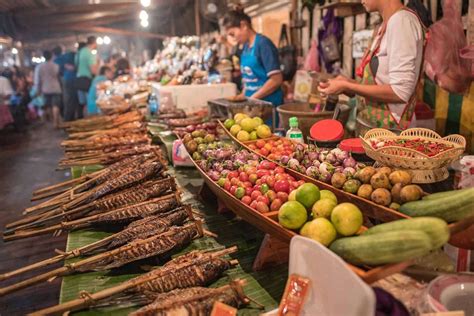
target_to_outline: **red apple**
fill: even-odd
[[[236,178],[232,178],[230,181],[232,185],[237,186],[238,186],[240,182],[239,178],[235,177]]]
[[[266,142],[263,140],[257,140],[255,144],[257,146],[255,147],[262,148],[265,146]]]
[[[268,170],[265,170],[261,169],[256,171],[258,172],[256,173],[258,178],[262,178],[264,176],[269,174]]]
[[[275,183],[275,179],[273,175],[269,175],[268,177],[267,175],[266,182],[270,188],[273,188]]]
[[[243,182],[244,182],[248,181],[248,177],[247,173],[243,172],[241,172],[239,176],[239,179]]]
[[[268,157],[269,151],[265,148],[261,148],[259,151],[260,154],[266,157],[267,155]]]
[[[287,202],[288,200],[288,193],[284,192],[277,192],[277,198],[283,203]]]
[[[243,187],[248,188],[252,188],[253,186],[253,185],[250,181],[246,181],[242,183]]]
[[[257,200],[258,197],[262,196],[262,192],[261,194],[260,190],[257,190],[255,188],[251,194],[252,201],[253,200]]]
[[[281,200],[277,198],[273,200],[270,206],[270,211],[279,211],[279,208],[280,210],[282,204],[283,204]]]
[[[235,195],[235,191],[236,191],[238,187],[234,185],[232,185],[229,191],[232,195]]]
[[[253,191],[254,190],[250,187],[246,187],[245,189],[246,195],[249,195],[250,196]]]
[[[269,209],[268,205],[263,202],[257,202],[256,206],[256,210],[261,213],[265,213],[269,212]]]
[[[246,195],[244,196],[243,196],[241,200],[244,204],[249,205],[251,204],[252,200],[250,196]]]
[[[235,171],[231,171],[229,172],[227,177],[228,177],[229,179],[236,178],[240,175],[239,174],[238,172],[234,170]]]
[[[263,196],[259,196],[257,199],[258,202],[263,202],[267,205],[269,205],[270,201],[269,201],[268,197],[261,195]]]
[[[256,210],[257,208],[257,203],[259,203],[255,200],[251,202],[250,205],[251,208]]]
[[[226,180],[223,187],[226,191],[229,191],[231,187],[231,182],[228,180]]]
[[[265,194],[266,198],[267,196],[270,202],[272,202],[276,197],[277,199],[277,196],[275,192],[276,191],[270,190]]]
[[[277,192],[282,192],[289,193],[290,191],[290,183],[286,180],[280,180],[275,182],[274,189]]]
[[[269,151],[271,151],[273,147],[270,143],[271,142],[269,142],[265,144],[264,147],[266,149]]]
[[[283,167],[279,166],[278,165],[275,169],[275,173],[277,174],[281,174],[285,173],[285,171]]]
[[[258,176],[254,173],[252,174],[250,174],[249,177],[249,181],[253,184],[255,184],[258,179]]]

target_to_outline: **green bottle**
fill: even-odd
[[[300,143],[304,143],[303,135],[301,131],[298,127],[298,121],[297,117],[292,117],[289,119],[289,123],[290,129],[287,131],[286,136],[287,138],[295,142]]]

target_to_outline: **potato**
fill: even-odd
[[[390,192],[386,189],[382,188],[378,188],[372,192],[371,196],[371,200],[377,204],[387,206],[391,204],[391,196]]]
[[[376,169],[377,171],[378,172],[386,174],[388,177],[392,172],[391,168],[387,167],[381,167]]]
[[[371,195],[373,191],[373,189],[371,185],[369,184],[364,184],[360,186],[357,192],[357,194],[358,196],[369,200],[371,199]]]
[[[423,191],[418,185],[408,185],[404,187],[403,187],[400,192],[400,196],[402,203],[406,203],[412,201],[416,201],[421,199]]]
[[[390,189],[390,182],[387,174],[381,172],[377,172],[375,175],[374,174],[370,180],[370,183],[374,189],[382,188],[386,189]]]
[[[412,178],[410,173],[406,171],[398,170],[397,171],[393,171],[389,176],[390,181],[392,185],[394,185],[398,183],[401,183],[403,186],[411,184]]]
[[[342,188],[347,179],[346,175],[342,173],[341,173],[338,172],[334,173],[331,179],[331,183],[334,187],[338,188]]]
[[[401,194],[401,190],[403,187],[404,186],[400,183],[396,183],[392,188],[391,190],[392,200],[397,203],[399,204],[402,203],[401,197],[400,192]]]
[[[360,170],[356,173],[355,178],[356,178],[363,183],[366,184],[370,183],[370,180],[371,178],[376,172],[375,168],[368,166],[370,167],[366,167]]]

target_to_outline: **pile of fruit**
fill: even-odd
[[[243,113],[236,113],[233,119],[229,119],[225,120],[224,125],[230,132],[230,133],[240,141],[247,141],[260,139],[264,139],[268,138],[272,136],[272,131],[268,125],[264,124],[263,120],[259,117],[254,117],[252,118],[247,115]]]
[[[414,150],[431,157],[438,155],[438,154],[451,149],[455,147],[452,145],[436,142],[421,138],[411,139],[396,139],[380,140],[375,138],[370,140],[371,148],[377,149],[385,147],[389,147],[393,146],[406,148]]]
[[[288,167],[313,178],[327,183],[331,183],[332,176],[336,173],[343,173],[348,177],[352,177],[359,170],[365,167],[365,165],[357,162],[351,157],[349,153],[338,148],[330,150],[320,149],[313,145],[305,146],[301,144],[296,144],[292,153],[288,155],[282,155],[279,160],[280,163]]]
[[[282,205],[279,211],[278,216],[279,222],[283,227],[294,230],[298,230],[301,235],[317,241],[328,247],[338,236],[350,236],[354,235],[361,229],[363,221],[363,217],[362,213],[357,206],[351,203],[344,203],[338,204],[337,197],[331,192],[327,190],[320,191],[318,187],[311,183],[305,183],[289,194],[288,202]]]
[[[203,159],[203,153],[208,150],[212,150],[220,148],[224,149],[233,147],[232,145],[218,140],[218,136],[216,134],[204,129],[197,129],[189,133],[186,133],[182,138],[184,146],[193,159],[197,161]]]
[[[186,134],[191,133],[195,131],[204,131],[209,134],[218,135],[219,131],[219,126],[216,122],[210,121],[212,122],[208,122],[200,124],[192,124],[185,127],[180,127],[173,129],[173,131],[178,137],[183,138]]]
[[[206,159],[201,160],[198,164],[212,180],[245,204],[262,213],[273,211],[278,211],[283,203],[288,202],[289,194],[305,182],[301,180],[299,181],[285,172],[284,168],[276,165],[276,163],[266,160],[259,161],[259,156],[244,149],[237,151],[230,149],[217,149],[204,152]]]
[[[279,161],[282,156],[290,156],[294,151],[295,147],[295,143],[285,138],[281,138],[277,140],[258,140],[253,143],[247,145],[249,148],[267,158],[274,161]]]
[[[368,166],[359,170],[353,175],[349,175],[342,173],[334,173],[331,182],[333,186],[349,193],[355,194],[361,197],[372,201],[379,205],[388,206],[393,209],[399,209],[401,203],[420,200],[425,193],[420,186],[411,184],[412,178],[411,174],[406,171],[398,170],[392,171],[392,169],[387,167],[376,168]]]

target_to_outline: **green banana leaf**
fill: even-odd
[[[195,198],[198,191],[203,182],[197,170],[188,168],[184,169],[175,169],[170,167],[169,172],[176,177],[177,182],[183,191],[183,201],[192,205],[201,212],[205,222],[205,228],[217,234],[217,238],[204,237],[194,241],[187,247],[174,256],[194,250],[216,250],[235,245],[239,248],[238,252],[231,256],[239,261],[239,265],[226,272],[224,276],[210,287],[218,287],[234,279],[243,279],[247,281],[244,287],[246,295],[255,301],[264,306],[266,311],[276,308],[283,292],[288,271],[286,265],[276,266],[269,270],[257,272],[252,271],[252,264],[258,251],[260,244],[263,239],[263,234],[247,223],[229,214],[217,214],[214,201],[202,202]],[[138,263],[133,263],[123,267],[110,271],[83,273],[64,277],[62,284],[59,302],[63,303],[78,297],[83,290],[92,293],[118,284],[143,272]],[[89,229],[72,232],[68,235],[67,251],[102,239],[111,233]],[[126,315],[137,308],[129,303],[105,307],[101,307],[74,313],[78,315]],[[264,311],[253,303],[239,311],[239,315],[258,315]],[[81,174],[85,170],[74,172],[72,174]]]

